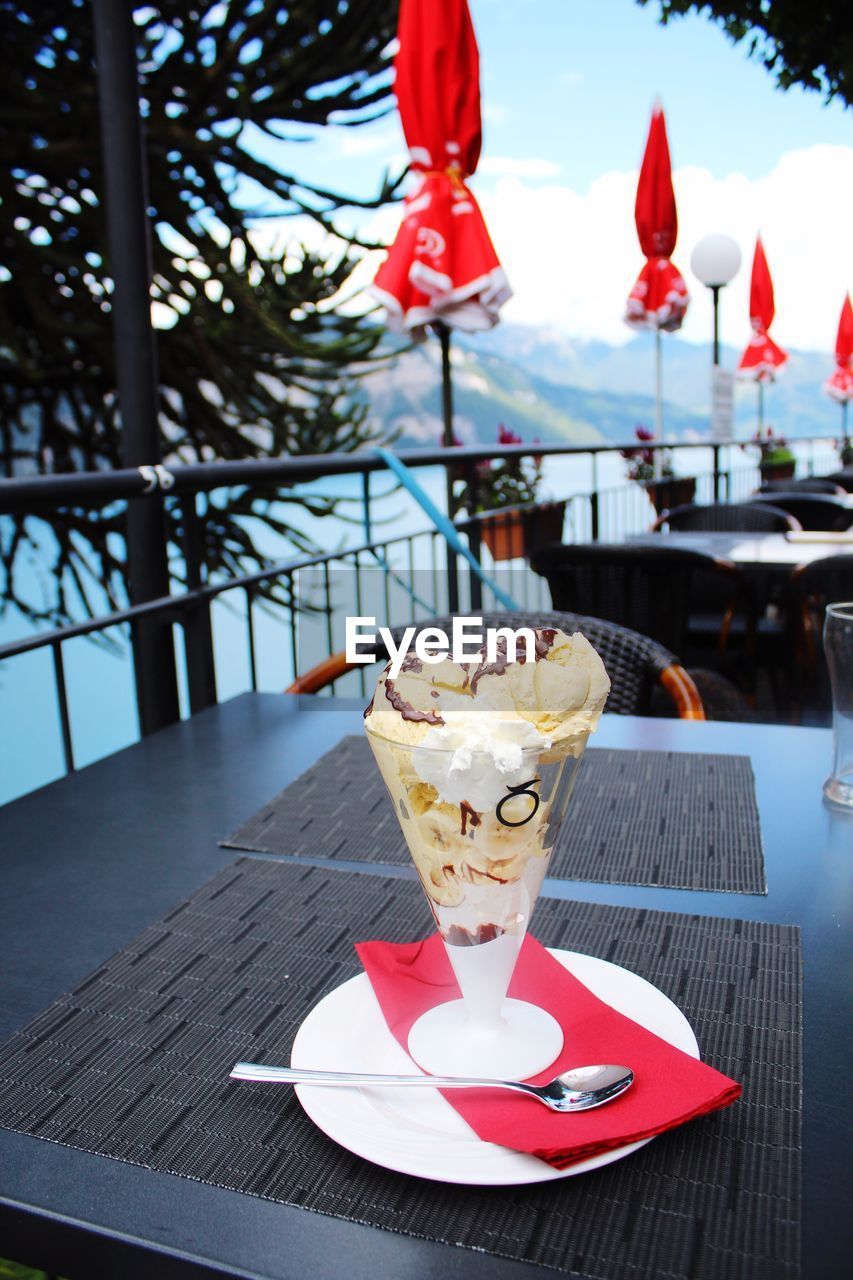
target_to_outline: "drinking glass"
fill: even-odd
[[[535,1005],[507,997],[507,991],[574,784],[586,737],[561,747],[515,749],[512,768],[499,768],[492,752],[464,750],[460,767],[459,750],[400,744],[368,729],[367,733],[463,998],[437,1005],[415,1022],[408,1040],[409,1053],[422,1068],[434,1074],[524,1079],[551,1065],[563,1047],[563,1031],[552,1016]]]
[[[843,808],[853,808],[853,602],[831,604],[827,606],[824,630],[824,649],[831,681],[833,708],[833,739],[834,751],[832,773],[823,785],[824,796],[829,803]]]

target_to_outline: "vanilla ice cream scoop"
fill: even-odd
[[[517,714],[535,727],[540,734],[554,742],[572,739],[582,740],[597,727],[610,689],[610,682],[601,658],[585,636],[578,632],[570,636],[557,629],[537,630],[537,660],[532,663],[515,661],[494,672],[486,663],[475,669],[471,677],[475,705],[479,699],[482,706],[500,700],[509,701]],[[547,646],[543,657],[538,656],[541,646]]]
[[[519,646],[517,660],[507,661],[505,641],[499,641],[496,661],[490,664],[485,657],[464,665],[448,659],[428,665],[413,655],[407,656],[396,679],[392,679],[389,668],[380,676],[373,700],[364,715],[367,729],[396,742],[413,745],[423,743],[434,728],[447,724],[451,716],[457,729],[464,725],[464,718],[486,716],[490,723],[523,721],[533,726],[542,738],[554,742],[569,739],[583,740],[597,725],[611,686],[601,658],[581,632],[570,636],[556,628],[535,629],[536,648],[535,661],[526,662],[524,644]],[[520,745],[532,745],[520,724],[518,730]]]

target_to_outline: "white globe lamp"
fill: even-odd
[[[741,266],[742,258],[739,246],[731,237],[720,233],[714,233],[706,236],[696,244],[692,252],[690,261],[693,274],[712,291],[714,320],[713,363],[719,366],[719,293],[736,275]]]

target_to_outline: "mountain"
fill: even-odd
[[[563,441],[577,444],[630,441],[636,424],[654,425],[654,335],[641,332],[622,346],[571,338],[554,328],[503,323],[487,333],[472,335],[454,333],[451,347],[456,435],[466,443],[493,443],[501,421],[527,440]],[[436,444],[441,438],[441,367],[438,341],[428,340],[368,377],[364,384],[376,425],[398,432],[400,443],[411,445]],[[765,388],[765,421],[778,433],[811,436],[839,435],[840,411],[821,388],[832,367],[832,358],[823,353],[793,351],[780,378]],[[667,334],[663,338],[664,428],[669,439],[707,439],[709,429],[710,351]],[[754,384],[737,383],[735,397],[735,436],[743,440],[753,434],[757,424],[757,389]],[[733,370],[741,353],[725,346],[720,353],[723,367]]]

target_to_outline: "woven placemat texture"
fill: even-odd
[[[761,832],[749,757],[597,748],[587,750],[548,874],[558,878],[698,890],[762,894],[767,893]],[[367,741],[361,736],[348,736],[221,843],[227,847],[270,854],[405,864],[409,861],[402,833]]]
[[[228,1071],[238,1058],[285,1062],[298,1024],[320,997],[359,970],[352,944],[358,938],[410,939],[427,933],[428,909],[415,882],[241,857],[0,1048],[0,1125],[69,1146],[370,1225],[536,1263],[568,1274],[612,1280],[614,1276],[695,1280],[778,1280],[798,1275],[800,1189],[801,969],[799,933],[794,927],[541,899],[534,931],[544,943],[602,956],[644,975],[681,1006],[695,1029],[705,1060],[743,1082],[744,1096],[734,1107],[666,1134],[629,1158],[591,1174],[536,1186],[483,1189],[448,1186],[391,1173],[352,1156],[314,1128],[289,1089],[227,1082]]]

